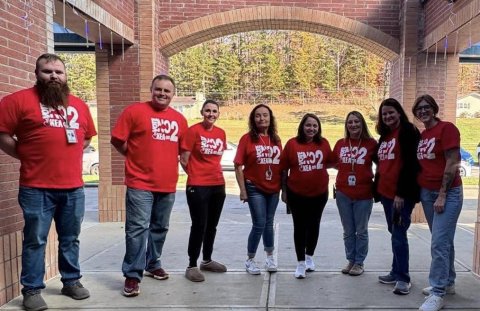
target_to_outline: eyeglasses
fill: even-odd
[[[432,107],[429,105],[422,105],[424,106],[419,106],[415,108],[415,112],[417,113],[423,110],[423,111],[427,111],[432,110]]]

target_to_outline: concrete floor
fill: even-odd
[[[134,298],[122,297],[123,280],[121,265],[125,249],[123,223],[97,223],[97,188],[87,188],[87,210],[81,238],[81,265],[84,276],[82,282],[91,291],[91,297],[83,301],[75,301],[60,294],[61,283],[58,277],[48,282],[43,294],[51,310],[257,310],[415,310],[422,304],[424,297],[421,292],[422,288],[428,286],[428,275],[430,260],[430,235],[426,224],[414,224],[409,231],[410,251],[410,267],[412,282],[411,293],[405,297],[392,294],[392,286],[378,283],[377,277],[388,272],[392,259],[389,235],[387,231],[381,205],[375,203],[369,226],[370,248],[365,265],[366,272],[361,276],[353,277],[341,274],[340,270],[346,263],[342,238],[342,228],[334,200],[329,200],[322,219],[317,249],[314,258],[318,268],[301,281],[292,276],[296,266],[291,215],[287,215],[285,205],[279,204],[276,216],[276,255],[280,271],[271,274],[263,272],[258,276],[248,275],[244,269],[247,236],[251,226],[251,220],[247,205],[240,202],[234,185],[230,185],[227,198],[218,229],[213,258],[226,264],[229,272],[223,274],[205,273],[206,281],[201,283],[192,283],[183,276],[188,263],[187,248],[190,220],[184,191],[178,191],[170,228],[162,257],[162,265],[170,274],[170,280],[160,281],[145,277],[141,284],[141,294]],[[480,279],[471,272],[473,252],[474,222],[476,217],[478,190],[473,189],[472,193],[466,196],[456,235],[456,267],[457,271],[456,294],[446,298],[446,310],[480,310]],[[22,299],[16,298],[0,310],[21,310]],[[265,256],[261,244],[257,253],[257,262],[263,262]]]

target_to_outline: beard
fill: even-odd
[[[38,80],[35,86],[38,92],[41,103],[46,106],[57,110],[59,106],[68,107],[68,96],[70,92],[69,88],[67,83],[62,83],[49,81],[47,82]]]

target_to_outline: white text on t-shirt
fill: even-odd
[[[297,158],[299,166],[299,171],[303,172],[307,172],[315,170],[320,170],[324,168],[323,161],[324,156],[322,151],[321,150],[317,150],[315,151],[307,151],[297,152]]]
[[[389,141],[383,141],[380,145],[379,149],[378,150],[378,157],[380,161],[388,160],[392,160],[395,159],[395,155],[393,152],[393,150],[396,144],[396,139],[394,138]]]
[[[421,139],[418,146],[417,151],[417,157],[419,160],[424,159],[435,159],[435,153],[432,152],[435,146],[435,138],[429,138],[431,139],[425,138],[427,139]]]
[[[43,124],[46,126],[58,128],[63,128],[67,127],[66,121],[68,120],[68,128],[79,129],[78,116],[78,112],[75,107],[71,106],[66,107],[60,107],[57,109],[51,108],[53,107],[48,107],[40,103],[41,114],[44,121]]]
[[[340,153],[340,158],[342,163],[344,163],[365,164],[365,157],[367,153],[367,149],[365,147],[361,147],[359,148],[356,146],[350,148],[349,146],[345,146],[341,148]]]
[[[225,148],[224,146],[224,142],[219,138],[209,138],[201,136],[200,135],[201,143],[201,147],[200,151],[202,154],[209,155],[222,155]]]
[[[152,132],[152,137],[157,140],[167,141],[178,142],[178,135],[179,127],[177,122],[175,121],[156,118],[151,118]]]
[[[255,145],[256,155],[258,165],[259,164],[279,164],[280,156],[281,152],[278,146]]]

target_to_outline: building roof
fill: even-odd
[[[469,97],[473,97],[480,100],[480,94],[475,92],[473,92],[469,94],[458,98],[457,101],[459,101]]]

